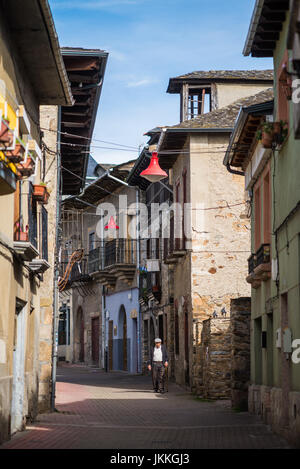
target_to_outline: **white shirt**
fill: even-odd
[[[154,349],[153,360],[154,362],[158,361],[162,362],[163,358],[162,357],[162,352],[161,345],[158,349],[155,345]]]

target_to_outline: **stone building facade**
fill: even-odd
[[[140,244],[136,236],[137,192],[133,187],[127,187],[125,180],[134,162],[127,162],[99,172],[102,174],[76,198],[70,197],[65,199],[62,204],[62,240],[61,277],[64,277],[72,253],[81,248],[84,253],[83,258],[73,266],[65,286],[60,293],[60,307],[69,300],[71,335],[64,358],[74,363],[83,363],[111,370],[122,370],[135,373],[141,368],[141,351],[139,293],[139,271],[138,267]],[[101,214],[101,204],[104,211],[108,210],[104,219]],[[116,227],[108,227],[111,219]],[[91,205],[95,208],[87,207]]]
[[[228,93],[228,89],[232,86],[232,103],[210,112],[205,112],[205,107],[198,105],[196,118],[190,115],[176,126],[160,128],[155,128],[149,132],[149,151],[156,149],[160,156],[159,161],[160,167],[169,173],[167,182],[172,189],[172,196],[167,200],[172,213],[172,203],[187,208],[179,224],[179,234],[174,231],[166,241],[162,235],[159,246],[159,257],[153,251],[151,258],[159,260],[161,272],[168,272],[166,282],[172,285],[169,297],[164,301],[157,304],[157,309],[164,312],[166,334],[165,338],[170,354],[170,371],[177,383],[187,386],[196,392],[202,392],[199,374],[200,366],[197,351],[201,343],[203,322],[211,317],[215,310],[220,318],[222,311],[230,312],[230,303],[233,298],[249,296],[250,291],[249,286],[245,285],[242,275],[246,273],[246,264],[250,249],[250,222],[247,209],[246,197],[241,176],[224,172],[223,161],[233,126],[240,107],[248,103],[263,101],[268,94],[268,88],[272,82],[272,71],[253,72],[222,72],[196,72],[194,77],[185,76],[170,80],[169,92],[181,93],[181,107],[185,106],[183,100],[187,100],[188,105],[194,106],[191,101],[196,84],[209,95],[211,106],[217,89],[220,102],[223,93]],[[140,175],[141,171],[147,167],[149,161],[143,150],[128,179],[131,184],[137,184],[148,193],[151,187]],[[194,80],[186,94],[182,91],[185,84],[189,79]],[[160,193],[158,184],[155,193]],[[241,100],[238,93],[242,89]],[[221,82],[220,87],[213,86]]]

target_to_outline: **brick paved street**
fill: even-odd
[[[11,441],[5,444],[0,448],[19,449],[53,449],[57,448],[72,449],[88,448],[103,449],[147,449],[238,448],[258,449],[263,448],[287,448],[288,446],[282,439],[271,433],[267,426],[255,417],[245,413],[232,412],[228,402],[202,402],[173,383],[169,384],[169,392],[163,395],[153,394],[151,387],[151,380],[149,376],[135,376],[116,372],[107,374],[100,370],[80,366],[67,365],[58,367],[56,407],[58,412],[40,415],[35,423],[28,426],[27,430],[16,435]]]

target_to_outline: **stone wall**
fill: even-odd
[[[40,303],[40,331],[39,338],[40,342],[39,359],[39,412],[49,411],[51,404],[51,385],[52,363],[53,331],[53,319],[54,313],[53,309],[54,293],[54,276],[55,254],[56,232],[57,190],[57,155],[45,152],[45,182],[50,195],[48,203],[45,207],[48,213],[48,262],[51,266],[44,274],[40,289],[41,298]],[[55,152],[57,151],[58,110],[57,106],[40,106],[40,116],[41,128],[50,130],[44,130],[44,140],[48,148]]]
[[[202,393],[203,397],[211,399],[226,399],[230,398],[231,390],[231,337],[230,318],[211,318],[204,321],[201,337],[201,350],[202,372]]]
[[[248,389],[250,378],[250,327],[251,299],[247,297],[236,298],[231,300],[231,304],[230,317],[224,317],[210,318],[203,321],[194,322],[195,351],[194,372],[195,377],[193,390],[199,395],[211,399],[231,399],[233,407],[243,410],[247,410]]]
[[[251,299],[247,297],[236,298],[231,300],[231,336],[232,340],[231,355],[231,391],[232,407],[244,410],[248,410],[248,390],[250,379],[250,329],[251,307]]]

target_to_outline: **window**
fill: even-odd
[[[179,355],[179,318],[178,311],[178,307],[176,304],[175,309],[175,354],[178,355]]]
[[[89,251],[91,251],[95,249],[96,248],[95,243],[96,245],[95,238],[95,232],[91,232],[90,234],[89,232]]]
[[[175,216],[175,249],[179,250],[180,248],[180,233],[181,229],[180,224],[180,218],[179,213],[176,213]],[[176,184],[176,203],[179,204],[180,202],[180,182],[179,180]]]
[[[264,239],[264,243],[270,244],[271,240],[271,213],[270,180],[270,171],[268,170],[266,175],[264,176],[263,181],[263,211],[264,215],[263,220]]]
[[[185,249],[186,247],[185,224],[185,205],[187,201],[187,197],[186,180],[186,176],[187,172],[185,168],[182,175],[183,179],[183,191],[182,210],[182,249]]]
[[[255,190],[254,201],[255,208],[254,212],[255,220],[254,219],[255,231],[255,250],[256,252],[259,248],[261,244],[261,203],[260,186]]]
[[[210,89],[200,88],[195,88],[189,87],[188,104],[188,119],[192,119],[203,113],[210,111],[210,105],[211,107],[210,98]]]

